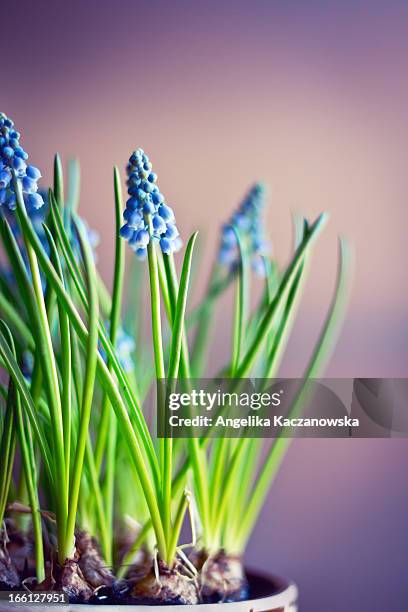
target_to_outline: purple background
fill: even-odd
[[[83,176],[81,212],[103,237],[99,260],[107,280],[112,270],[112,164],[123,166],[132,149],[140,145],[151,155],[163,191],[175,208],[184,236],[196,228],[215,246],[218,229],[255,178],[270,184],[269,226],[278,260],[286,261],[291,233],[290,212],[295,209],[311,216],[328,209],[332,219],[316,249],[305,298],[284,365],[285,373],[298,376],[331,294],[336,266],[336,234],[347,234],[356,252],[355,280],[348,317],[329,370],[330,376],[407,376],[407,275],[406,268],[408,83],[407,79],[408,7],[406,1],[249,1],[164,2],[71,0],[64,2],[18,0],[3,7],[1,19],[1,110],[14,117],[34,162],[44,170],[45,182],[51,177],[52,153],[80,156]],[[256,566],[292,577],[300,586],[302,611],[396,611],[407,609],[407,537],[408,495],[406,479],[407,441],[295,441],[277,480],[248,551],[248,560]],[[229,349],[229,328],[221,313],[213,363],[223,360]],[[206,267],[198,284],[205,286]]]

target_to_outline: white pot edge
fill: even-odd
[[[131,612],[183,612],[181,610],[201,612],[220,612],[221,610],[239,612],[247,612],[250,610],[254,612],[267,612],[272,608],[283,608],[285,612],[297,612],[297,607],[298,589],[294,583],[290,583],[288,587],[280,593],[268,597],[238,602],[219,604],[201,604],[197,606],[158,606],[132,605],[83,605],[79,604],[53,605],[33,605],[9,604],[4,601],[0,602],[0,612],[15,612],[17,609],[23,612],[39,612],[39,610],[47,610],[50,612],[90,612],[96,610],[100,612],[116,612],[121,609]]]

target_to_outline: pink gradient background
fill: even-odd
[[[254,179],[264,179],[270,189],[269,224],[275,252],[282,263],[288,255],[291,236],[291,210],[313,217],[323,210],[330,212],[330,222],[317,247],[304,301],[285,365],[286,374],[298,374],[331,295],[336,267],[336,235],[346,235],[354,246],[356,262],[354,285],[348,317],[329,370],[331,376],[407,376],[407,181],[406,158],[408,114],[408,6],[404,1],[283,2],[267,0],[202,2],[82,1],[57,2],[20,0],[3,8],[0,40],[2,61],[1,109],[15,118],[33,161],[43,169],[46,181],[50,180],[53,152],[80,157],[83,173],[81,213],[101,234],[100,263],[107,280],[111,274],[113,209],[111,176],[113,163],[123,167],[131,151],[140,145],[151,155],[162,191],[175,208],[183,236],[198,228],[213,247],[220,227]],[[399,610],[407,609],[407,481],[408,450],[406,441],[295,441],[248,549],[250,563],[292,576],[301,587],[302,611]],[[214,361],[228,353],[228,324],[220,325]],[[213,251],[208,250],[199,285],[204,286]]]

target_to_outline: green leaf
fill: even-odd
[[[272,325],[282,303],[285,298],[299,267],[304,259],[305,255],[323,226],[326,219],[326,215],[320,215],[313,225],[305,231],[305,234],[302,242],[299,246],[281,281],[279,288],[274,298],[267,309],[259,325],[253,341],[244,356],[236,373],[236,378],[243,378],[249,373],[254,362]]]
[[[68,505],[65,461],[64,452],[64,438],[61,400],[57,366],[52,343],[51,331],[49,325],[47,308],[44,299],[42,284],[38,262],[35,252],[32,247],[23,228],[27,225],[32,229],[31,224],[25,206],[20,184],[14,173],[13,178],[14,189],[16,194],[18,219],[23,232],[23,236],[32,279],[32,285],[34,296],[35,315],[38,321],[38,336],[40,344],[38,353],[41,357],[42,372],[43,378],[46,383],[46,388],[50,410],[53,436],[53,451],[55,459],[55,472],[56,482],[60,486],[57,498],[58,534],[59,546],[63,543],[64,538],[66,515]]]
[[[110,404],[108,396],[105,392],[102,402],[100,426],[97,442],[96,453],[98,460],[98,470],[100,471],[102,456],[106,449],[105,476],[104,486],[107,529],[106,537],[108,544],[108,549],[105,553],[105,558],[109,564],[112,558],[113,534],[114,483],[115,479],[117,426],[116,416]],[[120,237],[119,231],[122,223],[122,198],[119,169],[114,167],[115,218],[115,259],[110,320],[110,342],[115,346],[121,318],[121,314],[125,261],[124,242]],[[113,368],[108,363],[111,373]]]
[[[144,447],[153,473],[154,480],[157,486],[159,480],[159,470],[157,460],[151,438],[139,404],[132,392],[130,384],[116,355],[115,350],[110,340],[106,331],[104,322],[100,322],[99,327],[99,334],[101,343],[120,385],[127,403],[132,411],[132,420],[136,425],[143,442]],[[81,300],[85,308],[88,308],[87,298],[80,272],[67,236],[64,229],[61,217],[52,194],[50,191],[50,205],[53,221],[57,230],[57,238],[72,278]],[[29,233],[32,244],[38,256],[42,263],[44,271],[49,281],[53,283],[51,278],[52,272],[49,267],[46,256],[37,238],[28,225],[27,230]],[[71,304],[73,306],[69,296],[65,296]]]
[[[9,388],[11,404],[14,410],[15,424],[19,441],[23,470],[31,509],[32,523],[34,539],[36,574],[37,582],[41,583],[45,578],[44,552],[43,547],[42,530],[38,490],[38,484],[36,474],[36,469],[30,447],[30,434],[29,423],[25,422],[21,406],[21,402],[19,394],[16,390],[11,378]],[[16,357],[14,342],[10,331],[3,321],[0,321],[0,326],[4,336],[8,341],[10,349],[15,359]]]
[[[57,203],[60,209],[62,210],[64,205],[64,196],[63,175],[62,164],[60,156],[57,153],[54,158],[54,192]]]
[[[106,333],[100,326],[101,338],[109,359],[113,364],[115,373],[118,377],[118,382],[124,394],[130,408],[134,409],[134,414],[138,428],[138,435],[136,435],[120,392],[101,355],[98,352],[98,376],[103,389],[107,391],[112,405],[120,422],[122,430],[131,450],[131,455],[136,467],[149,510],[161,555],[165,558],[164,534],[159,510],[151,482],[151,475],[145,462],[145,457],[148,457],[150,465],[154,465],[151,459],[156,459],[151,439],[142,413],[131,395],[130,390],[122,369],[118,363],[111,343],[106,340]],[[66,291],[62,284],[30,223],[25,216],[21,215],[21,225],[23,233],[32,246],[49,283],[53,286],[58,299],[63,305],[70,319],[71,324],[78,336],[82,345],[86,346],[89,334],[70,296]],[[16,204],[20,208],[20,202]],[[156,478],[154,470],[152,474]]]
[[[71,451],[71,430],[72,412],[71,405],[72,383],[71,335],[69,319],[65,311],[60,302],[58,302],[59,322],[59,326],[61,345],[61,360],[62,366],[61,370],[62,386],[62,394],[61,398],[65,463],[66,471],[66,477],[67,495],[69,490]],[[45,224],[44,229],[50,248],[51,260],[62,284],[65,286],[64,277],[61,263],[55,243],[51,233]]]
[[[351,267],[349,247],[345,241],[340,241],[340,248],[339,267],[336,288],[332,303],[305,372],[302,384],[298,390],[287,417],[294,418],[302,412],[308,397],[308,380],[317,377],[321,374],[336,340],[345,313],[351,277]],[[243,548],[249,536],[258,517],[270,486],[279,468],[291,440],[281,435],[275,441],[270,448],[252,492],[245,514],[241,522],[240,532],[237,538],[237,546]]]
[[[0,478],[0,525],[3,524],[4,515],[8,499],[12,477],[12,471],[14,462],[16,442],[13,410],[14,406],[14,397],[12,379],[10,379],[7,396],[6,410],[3,423],[2,434],[0,441],[0,459],[1,463]]]
[[[40,423],[36,408],[30,394],[27,384],[15,358],[9,347],[8,342],[0,329],[0,354],[2,359],[9,374],[12,378],[22,400],[36,438],[50,480],[54,481],[54,473],[52,468],[51,453],[46,438],[43,433]]]
[[[249,279],[248,260],[238,228],[233,225],[232,228],[236,238],[239,254],[239,259],[237,279],[237,286],[235,302],[235,311],[233,327],[233,337],[231,367],[231,378],[237,372],[241,358],[241,353],[242,349],[247,308]]]
[[[66,206],[70,213],[77,211],[79,201],[80,189],[80,167],[78,159],[71,159],[68,163],[68,194]]]
[[[187,298],[194,246],[197,236],[197,232],[190,237],[187,245],[181,274],[172,332],[172,340],[170,354],[168,373],[168,379],[177,379],[179,367],[186,308]]]
[[[73,545],[78,501],[89,427],[94,390],[96,373],[98,348],[98,324],[99,312],[98,297],[96,285],[96,277],[93,256],[80,223],[75,222],[76,229],[84,261],[86,274],[89,307],[88,314],[88,336],[86,350],[86,356],[85,373],[78,435],[75,458],[71,476],[67,525],[65,547],[63,551],[59,550],[61,564],[67,558],[73,558],[70,554]]]
[[[197,236],[197,232],[191,236],[188,242],[183,262],[177,299],[174,316],[172,331],[172,339],[170,353],[168,372],[168,378],[169,384],[168,393],[171,393],[171,388],[178,376],[182,346],[182,341],[184,330],[184,323],[193,252],[195,243]],[[169,561],[172,562],[172,556],[174,553],[174,546],[173,535],[170,526],[171,519],[170,518],[172,495],[172,439],[169,437],[164,440],[164,459],[163,482],[163,495],[164,505],[167,527],[168,549]]]

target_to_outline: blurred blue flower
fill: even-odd
[[[136,345],[134,338],[127,333],[122,327],[118,327],[116,339],[116,354],[122,367],[125,372],[131,372],[134,368],[134,356]],[[99,346],[99,351],[105,361],[106,361],[106,354],[101,344]],[[110,326],[109,320],[106,324],[106,328],[109,334]]]
[[[96,248],[100,245],[100,236],[98,232],[90,227],[85,219],[79,218],[82,224],[90,247],[92,252],[93,258],[96,264],[98,258]],[[78,240],[76,231],[72,225],[72,230],[70,236],[70,241],[74,256],[79,262],[81,258],[81,251],[80,244]]]
[[[139,259],[145,259],[147,254],[147,247],[151,240],[155,239],[159,242],[162,252],[168,254],[178,251],[182,246],[173,211],[166,203],[156,183],[157,175],[152,172],[152,166],[147,156],[142,149],[137,149],[130,157],[127,167],[127,173],[128,177],[127,184],[129,196],[123,216],[125,222],[120,231],[121,237],[128,241]],[[149,226],[147,216],[151,216],[151,230]]]
[[[38,191],[38,181],[41,177],[40,171],[35,167],[27,164],[28,159],[28,155],[20,144],[20,133],[15,130],[13,121],[4,114],[0,112],[0,207],[7,207],[10,211],[15,210],[16,206],[16,196],[13,181],[13,171],[15,172],[17,179],[20,183],[25,203],[28,208],[40,209],[44,204],[43,198]]]
[[[135,341],[133,337],[126,333],[122,327],[120,327],[117,334],[116,345],[117,354],[120,362],[125,372],[129,372],[134,368],[134,364],[133,357],[136,347]]]
[[[269,246],[267,242],[264,238],[264,226],[262,215],[265,205],[265,186],[261,183],[256,183],[250,190],[239,207],[228,222],[222,227],[221,238],[218,260],[220,264],[227,266],[233,271],[239,263],[239,251],[234,227],[238,230],[243,239],[244,245],[251,259],[251,263],[254,270],[261,276],[265,274],[263,256],[267,254],[269,250]]]
[[[25,350],[22,355],[21,365],[21,371],[28,384],[31,384],[34,367],[34,356],[32,352],[28,350]]]

